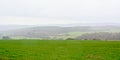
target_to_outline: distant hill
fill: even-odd
[[[2,32],[2,34],[12,36],[20,36],[24,37],[37,38],[49,38],[51,36],[57,36],[61,34],[65,34],[71,32],[85,32],[89,31],[90,27],[85,26],[79,27],[63,27],[51,26],[47,26],[43,27],[39,26],[38,27],[34,27],[28,28],[18,29],[6,31]]]
[[[1,29],[0,37],[1,35],[1,37],[4,36],[9,36],[13,38],[19,38],[17,39],[21,38],[19,39],[34,38],[49,39],[62,39],[72,37],[77,37],[79,35],[86,33],[102,32],[120,32],[120,26],[107,25],[105,26],[76,26],[66,27],[60,26],[62,27],[58,26],[15,26],[9,27],[11,26],[5,26],[9,28],[4,29]],[[0,27],[1,28],[6,28],[4,27]]]
[[[27,25],[0,25],[0,31],[6,31],[18,29],[26,28],[33,27],[31,24],[31,26]]]
[[[120,26],[120,23],[76,23],[72,24],[58,24],[48,25],[51,26],[58,26],[65,27],[69,27],[82,26]],[[46,26],[47,26],[47,25],[46,24]]]

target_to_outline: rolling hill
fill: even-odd
[[[53,26],[25,26],[21,27],[22,26],[18,27],[17,27],[13,29],[9,29],[1,32],[0,34],[1,38],[3,36],[10,36],[11,38],[18,39],[34,38],[45,39],[63,39],[71,37],[76,37],[81,35],[82,34],[86,33],[99,32],[120,32],[119,29],[120,31],[120,27],[118,26],[77,26],[67,27]]]

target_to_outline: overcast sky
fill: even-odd
[[[120,0],[0,0],[0,25],[7,25],[11,24],[24,25],[35,25],[58,24],[64,24],[81,23],[113,23],[120,23]]]

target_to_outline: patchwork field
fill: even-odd
[[[0,40],[0,60],[120,60],[120,41],[87,41],[71,40]]]

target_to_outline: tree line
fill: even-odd
[[[98,32],[96,33],[87,33],[77,37],[74,39],[83,40],[120,40],[120,33],[115,33],[103,32]]]

